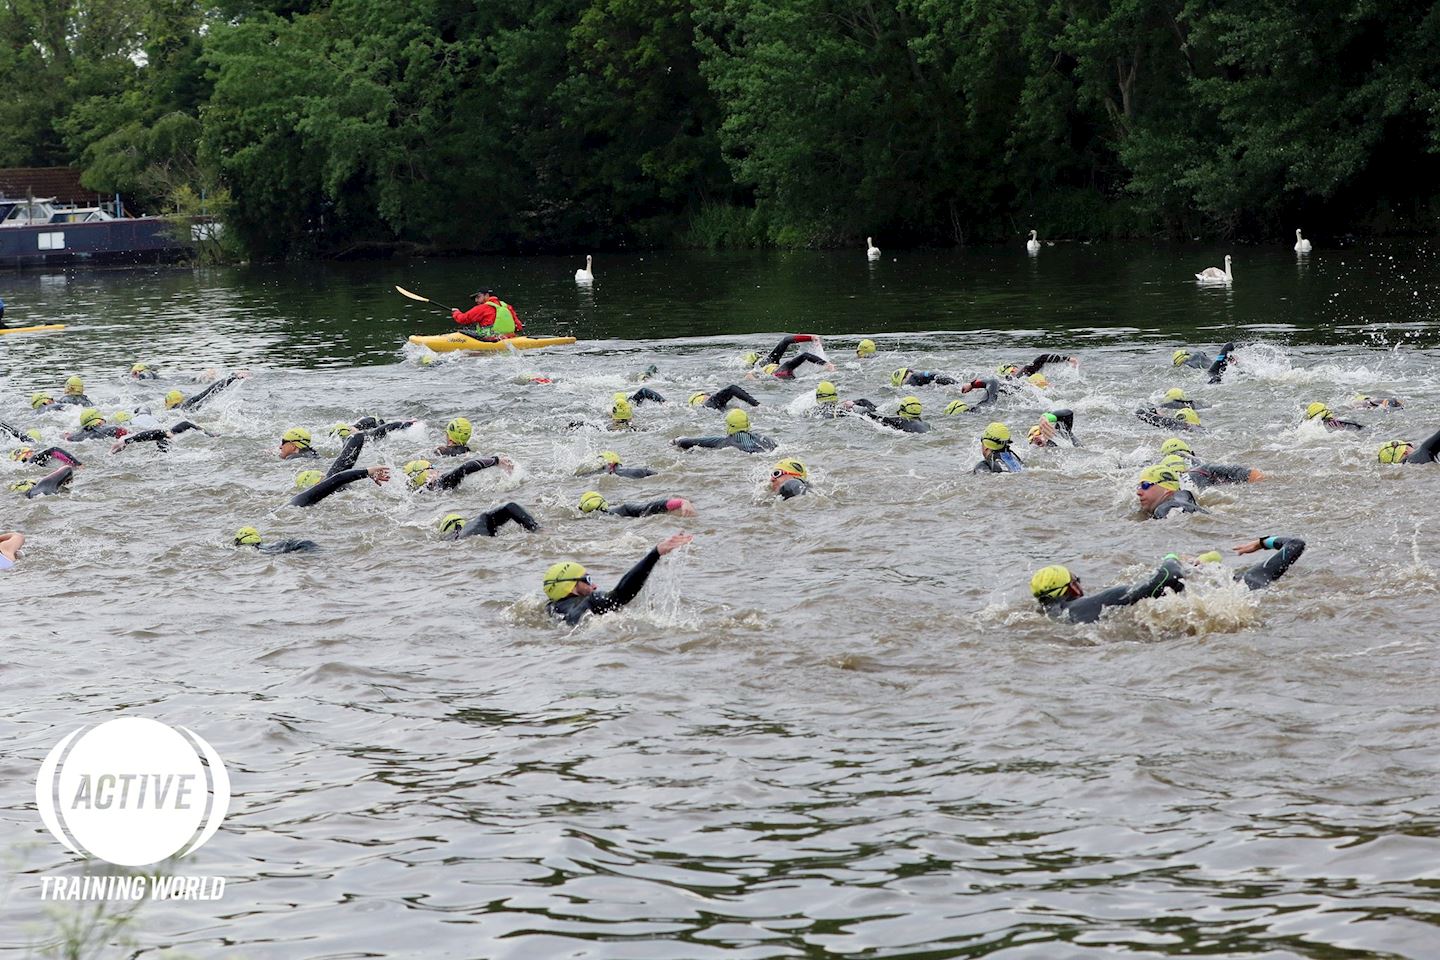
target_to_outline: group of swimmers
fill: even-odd
[[[1196,488],[1261,481],[1265,474],[1252,467],[1206,463],[1186,439],[1176,435],[1160,444],[1158,461],[1142,470],[1136,484],[1137,502],[1146,518],[1207,511],[1182,484],[1187,480]],[[1220,559],[1214,552],[1187,559],[1171,554],[1147,581],[1089,595],[1065,566],[1048,566],[1033,575],[1030,588],[1041,609],[1053,617],[1079,622],[1095,621],[1105,609],[1183,589],[1186,569]],[[153,442],[160,451],[186,431],[206,431],[186,418],[167,425],[143,407],[107,415],[89,401],[80,377],[69,377],[58,399],[41,390],[31,395],[31,410],[79,407],[78,428],[62,435],[68,445],[106,439],[115,454],[136,443]],[[568,623],[621,608],[638,594],[659,558],[690,542],[690,536],[681,533],[657,543],[608,593],[596,589],[585,569],[572,559],[551,565],[541,580],[549,612]],[[981,412],[1009,393],[1033,394],[1049,385],[1042,370],[1049,364],[1079,365],[1075,356],[1045,353],[1026,363],[1002,363],[992,376],[959,378],[940,372],[899,367],[889,375],[894,388],[958,387],[960,395],[943,408],[946,418]],[[389,483],[392,471],[386,466],[357,467],[367,442],[416,425],[416,420],[366,418],[330,428],[343,447],[327,469],[306,468],[298,473],[289,504],[309,508],[359,480]],[[506,456],[476,456],[470,445],[474,427],[460,416],[446,424],[446,443],[402,467],[408,488],[416,493],[452,491],[474,473],[496,467],[508,474],[515,466]],[[724,413],[725,433],[672,439],[678,450],[729,449],[747,453],[773,452],[777,442],[753,431],[749,413],[733,403],[755,408],[761,403],[743,386],[732,384],[714,392],[692,391],[688,406]],[[890,415],[868,398],[842,399],[834,381],[819,380],[808,415],[826,418],[859,417],[903,434],[930,431],[919,396],[905,395]],[[29,498],[63,491],[84,463],[69,448],[45,446],[38,428],[20,429],[0,420],[0,432],[20,441],[11,459],[36,466],[57,466],[49,475],[11,483],[11,490]],[[767,354],[749,353],[741,359],[747,378],[791,380],[806,365],[835,370],[818,335],[787,335]],[[1234,579],[1255,590],[1282,576],[1306,549],[1303,539],[1269,534],[1237,545],[1236,553],[1275,552],[1266,562],[1235,572]],[[509,523],[531,532],[540,526],[527,508],[511,501],[471,518],[449,512],[440,520],[440,536],[451,540],[495,535]],[[579,497],[579,513],[634,517],[668,514],[695,516],[694,503],[676,495],[613,504],[594,489]],[[1026,469],[1008,425],[996,419],[981,430],[975,473],[1017,473]],[[1203,432],[1198,403],[1176,386],[1159,402],[1136,411],[1142,421],[1192,435]],[[1043,411],[1023,435],[1030,447],[1079,446],[1073,410],[1059,408]],[[770,469],[769,490],[784,501],[810,492],[810,471],[798,457],[783,457]],[[1173,367],[1205,370],[1209,383],[1219,383],[1234,360],[1235,345],[1229,342],[1215,352],[1180,349],[1172,355]],[[633,431],[636,406],[668,401],[650,386],[612,396],[607,431]],[[1384,464],[1435,462],[1440,453],[1439,432],[1420,443],[1394,439],[1381,446],[1377,459]],[[174,388],[163,396],[164,410],[189,413],[249,375],[244,370],[223,378],[207,370],[209,386],[191,398]],[[308,552],[317,545],[305,539],[265,540],[255,526],[244,526],[234,534],[233,545],[269,553]],[[281,434],[276,452],[281,460],[319,460],[310,430],[292,426]],[[656,475],[652,469],[625,464],[617,453],[608,449],[576,473],[641,478]],[[1340,420],[1318,400],[1303,411],[1303,420],[1319,420],[1329,429],[1362,429],[1360,424]],[[19,533],[0,534],[0,569],[12,568],[25,541]],[[1399,398],[1361,396],[1353,405],[1388,410],[1404,406]],[[128,374],[135,381],[156,381],[162,374],[139,362]],[[855,349],[860,361],[877,357],[876,343],[866,338]],[[444,470],[433,461],[461,457],[459,465]],[[800,348],[797,356],[784,360],[791,346]],[[581,420],[573,428],[598,426]],[[655,375],[653,366],[640,379]]]

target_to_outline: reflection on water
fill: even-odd
[[[606,255],[591,291],[573,284],[574,258],[11,277],[8,319],[72,323],[62,336],[0,338],[0,417],[59,436],[67,414],[31,415],[24,398],[78,371],[103,410],[147,404],[203,366],[250,366],[257,374],[197,417],[217,437],[179,437],[170,452],[83,450],[89,464],[67,497],[9,502],[0,524],[33,534],[21,568],[0,578],[6,625],[0,824],[22,868],[0,906],[0,956],[28,956],[45,939],[37,874],[77,871],[39,825],[31,785],[41,757],[70,728],[132,710],[198,730],[226,757],[236,793],[229,821],[183,869],[228,879],[222,903],[148,903],[131,934],[141,955],[598,957],[977,956],[1425,957],[1432,954],[1440,801],[1437,795],[1435,479],[1424,467],[1376,470],[1373,448],[1392,435],[1421,438],[1440,427],[1433,269],[1414,251],[1317,251],[1298,269],[1289,252],[1237,250],[1234,288],[1198,289],[1192,275],[1227,251],[1060,246],[1029,259],[1023,249],[949,254]],[[667,439],[719,429],[719,418],[682,402],[743,376],[733,358],[801,328],[847,334],[829,344],[841,395],[895,404],[888,371],[905,363],[971,377],[1050,348],[1081,355],[1080,368],[1047,369],[1049,393],[1021,389],[989,413],[943,418],[954,389],[919,389],[935,431],[922,437],[803,417],[815,380],[756,383],[755,427],[811,466],[814,495],[779,505],[764,493],[770,458],[674,450]],[[283,506],[297,468],[272,457],[279,432],[303,424],[331,456],[327,425],[366,413],[426,420],[371,447],[363,462],[397,465],[435,448],[451,415],[474,420],[476,452],[514,457],[515,477],[480,473],[451,495],[357,487],[307,512]],[[1095,587],[1142,578],[1161,554],[1228,547],[1263,534],[1304,535],[1310,548],[1288,577],[1263,594],[1239,590],[1220,573],[1195,574],[1190,590],[1078,629],[1036,615],[1024,587],[1036,566],[1064,561]],[[1200,494],[1211,513],[1158,524],[1135,519],[1132,483],[1166,435],[1132,416],[1174,384],[1210,403],[1195,445],[1209,461],[1262,467],[1266,482]],[[391,291],[394,282],[444,301],[495,285],[536,332],[576,332],[576,349],[420,365],[402,335],[447,322]],[[544,619],[536,582],[549,561],[575,556],[606,586],[660,537],[683,526],[698,537],[690,550],[664,560],[634,608],[567,633]],[[1032,452],[1020,476],[972,477],[979,433],[992,415],[1018,431],[1052,406],[1073,408],[1084,447]],[[533,510],[544,529],[448,544],[435,538],[435,520],[513,499]],[[669,405],[640,405],[634,434],[565,430],[571,420],[603,420],[612,394],[652,362]],[[695,520],[580,518],[574,503],[592,485],[613,501],[684,494],[701,509]],[[1168,366],[1171,350],[1247,341],[1224,385]],[[321,542],[315,557],[259,557],[226,545],[240,524]],[[1317,398],[1370,425],[1359,437],[1297,427],[1300,408]],[[646,481],[574,476],[602,448],[662,472]],[[1344,406],[1359,391],[1405,396],[1394,415]],[[131,384],[122,374],[138,358],[168,371],[160,384]],[[863,334],[882,352],[864,365],[848,349]],[[36,472],[1,459],[0,482]]]

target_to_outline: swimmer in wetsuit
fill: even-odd
[[[930,371],[912,370],[907,367],[900,367],[891,373],[891,385],[895,387],[937,385],[945,386],[956,385],[959,381],[949,376]]]
[[[1396,440],[1388,442],[1379,449],[1378,459],[1381,464],[1428,464],[1440,461],[1440,432],[1437,432],[1418,445],[1410,441]]]
[[[353,434],[347,439],[340,453],[324,474],[317,470],[304,470],[296,477],[295,486],[299,492],[290,500],[290,505],[306,507],[314,505],[349,484],[368,477],[378,485],[389,481],[389,469],[385,467],[355,468],[367,438],[363,432]]]
[[[1183,388],[1173,387],[1167,390],[1164,397],[1164,401],[1158,404],[1157,408],[1175,410],[1188,408],[1193,409],[1202,409],[1208,405],[1186,398]]]
[[[456,489],[466,476],[498,465],[507,475],[513,472],[514,464],[508,457],[500,456],[468,459],[457,467],[443,474],[432,466],[429,460],[413,460],[406,463],[403,468],[410,490],[424,489],[432,491]]]
[[[12,569],[18,561],[20,552],[25,542],[24,534],[17,532],[5,532],[0,534],[0,571]]]
[[[437,448],[434,452],[436,456],[466,456],[473,452],[468,444],[473,432],[472,423],[465,417],[456,417],[447,424],[446,433],[448,444]]]
[[[81,430],[68,432],[62,435],[65,440],[76,443],[94,439],[116,439],[125,437],[128,432],[125,428],[107,425],[103,415],[94,408],[88,408],[82,411],[80,419]]]
[[[159,378],[159,373],[144,363],[138,362],[133,364],[129,374],[130,378],[134,380],[154,380]]]
[[[786,458],[777,462],[771,472],[770,485],[772,493],[778,494],[782,501],[809,494],[808,470],[801,461],[791,458]]]
[[[1162,460],[1160,465],[1184,474],[1192,480],[1199,490],[1212,485],[1258,482],[1266,477],[1261,471],[1250,467],[1200,463],[1198,456],[1190,445],[1179,438],[1172,438],[1166,440],[1161,447]]]
[[[635,598],[643,587],[659,558],[691,542],[692,535],[680,533],[660,542],[623,576],[614,589],[608,593],[597,590],[584,567],[573,561],[557,563],[548,568],[541,585],[548,600],[546,611],[570,626],[576,626],[587,614],[601,615],[621,609]]]
[[[597,459],[599,461],[581,467],[576,470],[576,475],[581,476],[605,473],[626,478],[641,479],[657,475],[657,471],[641,467],[624,467],[620,457],[615,451],[603,451]]]
[[[166,409],[178,408],[182,411],[188,411],[197,409],[220,392],[234,384],[251,376],[249,371],[241,370],[221,380],[216,381],[194,396],[188,399],[178,390],[171,390],[165,394],[164,403]]]
[[[528,511],[517,503],[510,502],[479,515],[468,521],[459,513],[448,514],[439,522],[443,540],[457,540],[475,536],[493,537],[506,522],[513,522],[528,531],[534,531],[540,528],[538,523]]]
[[[733,409],[727,412],[725,420],[727,435],[723,437],[683,437],[672,440],[672,444],[683,450],[687,450],[698,447],[711,449],[734,448],[746,453],[768,452],[777,446],[776,442],[770,439],[750,432],[750,422],[747,412],[737,409]]]
[[[1362,394],[1358,394],[1351,398],[1350,406],[1357,408],[1391,410],[1404,408],[1404,404],[1401,399],[1393,397],[1370,396]]]
[[[1181,476],[1176,470],[1160,465],[1153,465],[1143,470],[1137,483],[1136,494],[1146,518],[1163,519],[1173,512],[1190,513],[1209,513],[1195,501],[1193,494],[1180,488]]]
[[[578,506],[583,515],[599,512],[621,517],[646,517],[666,513],[674,513],[683,517],[695,517],[697,513],[692,503],[683,497],[661,498],[643,503],[625,503],[613,506],[597,491],[589,491],[581,495]]]
[[[1320,402],[1312,402],[1306,408],[1303,415],[1303,421],[1319,420],[1328,431],[1356,431],[1363,430],[1364,426],[1357,422],[1342,420],[1335,417],[1329,407]]]
[[[191,430],[197,430],[208,436],[215,436],[189,421],[182,421],[169,429],[153,429],[127,435],[122,439],[113,444],[110,448],[111,454],[120,453],[131,444],[145,442],[155,442],[162,453],[168,451],[170,440],[179,435]]]
[[[263,541],[257,527],[242,527],[237,531],[233,540],[233,546],[245,546],[257,549],[260,553],[272,555],[300,552],[312,552],[319,549],[318,545],[310,540],[290,538],[272,541]]]
[[[1296,537],[1265,536],[1234,547],[1236,554],[1249,554],[1264,550],[1273,550],[1276,554],[1263,562],[1234,572],[1232,577],[1254,591],[1268,586],[1281,577],[1302,555],[1306,546],[1305,541]],[[1211,551],[1194,558],[1196,563],[1220,562],[1222,558],[1218,551]]]
[[[1023,461],[1011,450],[1012,436],[1008,426],[999,422],[991,422],[982,435],[981,442],[982,458],[972,470],[972,474],[977,473],[1014,473],[1023,471],[1024,467]]]
[[[898,431],[909,433],[925,433],[931,430],[930,425],[922,419],[923,407],[920,400],[913,396],[906,396],[900,401],[895,416],[879,416],[873,406],[860,410],[860,415]]]
[[[757,407],[761,403],[740,386],[732,384],[712,394],[697,391],[691,394],[688,400],[690,406],[700,406],[719,411],[725,410],[732,400],[739,400],[753,407]]]
[[[809,408],[804,412],[808,416],[833,419],[854,412],[857,407],[862,411],[875,412],[874,403],[866,399],[840,401],[836,385],[828,380],[818,382],[815,392],[815,406]]]
[[[1158,597],[1167,592],[1181,592],[1183,588],[1183,573],[1177,556],[1170,554],[1147,580],[1129,587],[1115,586],[1093,595],[1085,595],[1079,579],[1064,566],[1056,565],[1043,568],[1033,575],[1030,584],[1032,594],[1046,614],[1055,619],[1078,623],[1090,623],[1098,620],[1106,608],[1132,605],[1144,599]]]
[[[294,427],[286,430],[283,434],[278,450],[278,456],[283,460],[295,458],[319,458],[319,453],[313,449],[311,432],[304,428]]]
[[[1137,409],[1134,414],[1141,420],[1149,424],[1167,429],[1191,432],[1204,432],[1199,416],[1192,407],[1183,407],[1176,409],[1173,416],[1162,413],[1154,407]]]
[[[53,403],[59,406],[78,406],[87,407],[91,405],[91,401],[84,393],[84,385],[81,377],[73,375],[66,380],[62,397]]]
[[[1039,373],[1047,364],[1064,362],[1077,367],[1079,362],[1079,357],[1054,354],[1042,354],[1027,364],[1003,363],[998,366],[996,372],[1006,379],[1025,379],[1030,378]]]
[[[66,488],[73,479],[75,467],[64,466],[37,481],[28,479],[15,482],[10,485],[10,490],[23,495],[28,499],[56,494]]]
[[[1185,367],[1206,370],[1209,383],[1220,383],[1231,359],[1231,355],[1235,349],[1234,342],[1228,342],[1221,347],[1213,359],[1205,352],[1197,350],[1177,349],[1172,355],[1172,365],[1176,367]]]
[[[36,466],[45,466],[52,462],[73,467],[78,467],[84,465],[78,458],[59,447],[51,447],[37,451],[28,447],[23,447],[12,451],[10,459]]]
[[[1068,409],[1059,409],[1044,413],[1039,421],[1027,430],[1027,439],[1031,445],[1042,447],[1056,447],[1055,438],[1059,437],[1068,440],[1074,447],[1081,447],[1080,442],[1073,435],[1074,413]]]

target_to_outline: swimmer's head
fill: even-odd
[[[138,375],[148,372],[150,369],[148,365],[142,362],[133,363],[130,373],[133,375]]]
[[[472,436],[473,430],[472,423],[465,417],[456,417],[447,424],[446,435],[452,444],[463,446],[467,445]]]
[[[110,422],[118,424],[129,423],[132,419],[131,414],[123,410],[115,412],[110,418]]]
[[[622,462],[621,457],[614,451],[607,450],[602,452],[599,457],[602,463],[608,468],[618,467]]]
[[[331,435],[335,436],[341,439],[348,439],[354,431],[350,424],[343,423],[336,423],[330,430]]]
[[[11,451],[10,457],[11,461],[26,462],[34,455],[34,450],[29,447],[21,447]]]
[[[956,415],[965,413],[970,409],[969,405],[962,400],[956,399],[948,403],[944,410],[944,415]]]
[[[9,489],[13,492],[20,493],[27,493],[35,487],[36,483],[35,479],[25,479],[13,482],[9,485]]]
[[[53,404],[54,400],[49,394],[42,391],[33,392],[30,399],[32,409],[36,409]]]
[[[98,427],[104,425],[105,421],[103,416],[98,409],[92,408],[85,408],[80,415],[80,425],[82,429],[89,429]]]
[[[1044,389],[1049,387],[1050,383],[1046,377],[1041,373],[1038,372],[1031,375],[1028,380],[1032,385],[1039,389]]]
[[[725,420],[727,435],[732,435],[750,430],[750,420],[748,415],[744,410],[735,409],[727,412]]]
[[[772,480],[776,479],[792,477],[804,480],[808,480],[808,471],[803,462],[793,458],[786,458],[777,462],[772,469]]]
[[[779,368],[779,363],[769,363],[762,368],[764,373],[773,375]]]
[[[1220,552],[1212,550],[1201,553],[1195,557],[1196,563],[1221,563],[1224,559]]]
[[[318,470],[311,469],[302,471],[297,475],[295,482],[295,488],[302,491],[314,486],[324,478],[324,474]]]
[[[1323,402],[1312,402],[1306,408],[1303,415],[1305,420],[1310,420],[1318,418],[1322,420],[1333,419],[1333,412]]]
[[[1012,440],[1011,430],[1005,424],[998,422],[992,422],[987,427],[982,435],[981,441],[983,449],[995,452],[1004,451],[1010,447]]]
[[[432,469],[431,461],[420,459],[407,462],[402,468],[409,481],[409,485],[412,489],[422,486],[429,478],[429,474]]]
[[[876,346],[873,340],[867,338],[862,340],[858,343],[856,351],[857,357],[866,357],[873,356],[876,352]]]
[[[1033,575],[1030,582],[1030,588],[1035,599],[1043,603],[1058,601],[1068,594],[1076,596],[1081,595],[1079,580],[1074,578],[1068,569],[1061,565],[1053,565],[1042,568]]]
[[[818,382],[815,392],[815,397],[817,404],[833,404],[838,402],[838,392],[836,386],[833,382],[827,380]]]
[[[1049,439],[1043,426],[1037,423],[1028,428],[1027,433],[1027,438],[1030,444],[1037,446],[1045,446]]]
[[[65,382],[64,394],[72,396],[83,394],[84,390],[84,384],[82,379],[78,376],[71,375]]]
[[[743,366],[748,367],[753,367],[758,363],[761,358],[759,353],[751,351],[742,355],[741,360]]]
[[[1191,353],[1183,349],[1176,349],[1172,355],[1172,365],[1179,367],[1191,358]]]
[[[622,394],[616,394],[612,401],[611,419],[615,423],[629,423],[633,418],[633,408],[629,399]]]
[[[1002,363],[996,367],[996,372],[1004,377],[1013,377],[1019,374],[1021,369],[1019,365],[1012,363]]]
[[[909,373],[909,368],[903,366],[893,371],[891,375],[891,385],[897,387],[902,385]]]
[[[698,391],[691,394],[688,399],[689,406],[698,406],[702,404],[709,398],[709,394]]]
[[[1167,390],[1164,396],[1165,401],[1184,401],[1185,399],[1183,388],[1173,387]]]
[[[164,404],[166,409],[171,409],[183,403],[185,398],[181,392],[177,389],[173,389],[164,395]]]
[[[236,531],[233,541],[233,545],[238,546],[259,546],[262,541],[258,529],[252,526],[245,526]]]
[[[1180,454],[1172,454],[1165,456],[1161,461],[1159,465],[1176,473],[1184,473],[1190,468],[1191,462],[1184,456]]]
[[[1386,443],[1379,448],[1378,455],[1379,462],[1383,464],[1392,464],[1403,463],[1408,457],[1414,446],[1411,442],[1402,440],[1393,440]]]
[[[1199,426],[1201,422],[1199,415],[1193,408],[1187,407],[1183,407],[1176,411],[1175,418],[1179,420],[1192,425]]]
[[[587,491],[581,495],[578,506],[582,513],[590,513],[604,510],[608,508],[608,503],[600,493],[596,491]]]
[[[312,448],[312,435],[306,428],[294,427],[285,431],[282,436],[281,447],[289,445],[296,450],[307,450]]]
[[[36,443],[43,443],[43,435],[38,428],[30,428],[24,432],[28,438]]]
[[[453,532],[457,532],[465,525],[465,519],[461,514],[455,513],[451,513],[444,516],[439,523],[439,529],[442,534],[448,534]]]
[[[543,591],[550,601],[557,602],[575,593],[583,595],[593,592],[593,586],[584,567],[573,561],[555,563],[546,570],[542,584]]]
[[[897,414],[901,419],[908,420],[917,420],[921,419],[922,413],[922,405],[920,400],[914,396],[906,396],[901,400],[897,409]]]
[[[1162,456],[1178,455],[1186,457],[1192,460],[1197,459],[1197,455],[1186,441],[1177,437],[1172,437],[1163,442],[1159,450]]]

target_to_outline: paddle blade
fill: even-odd
[[[413,300],[425,303],[431,303],[432,301],[425,297],[415,293],[395,284],[395,290],[402,295]]]

